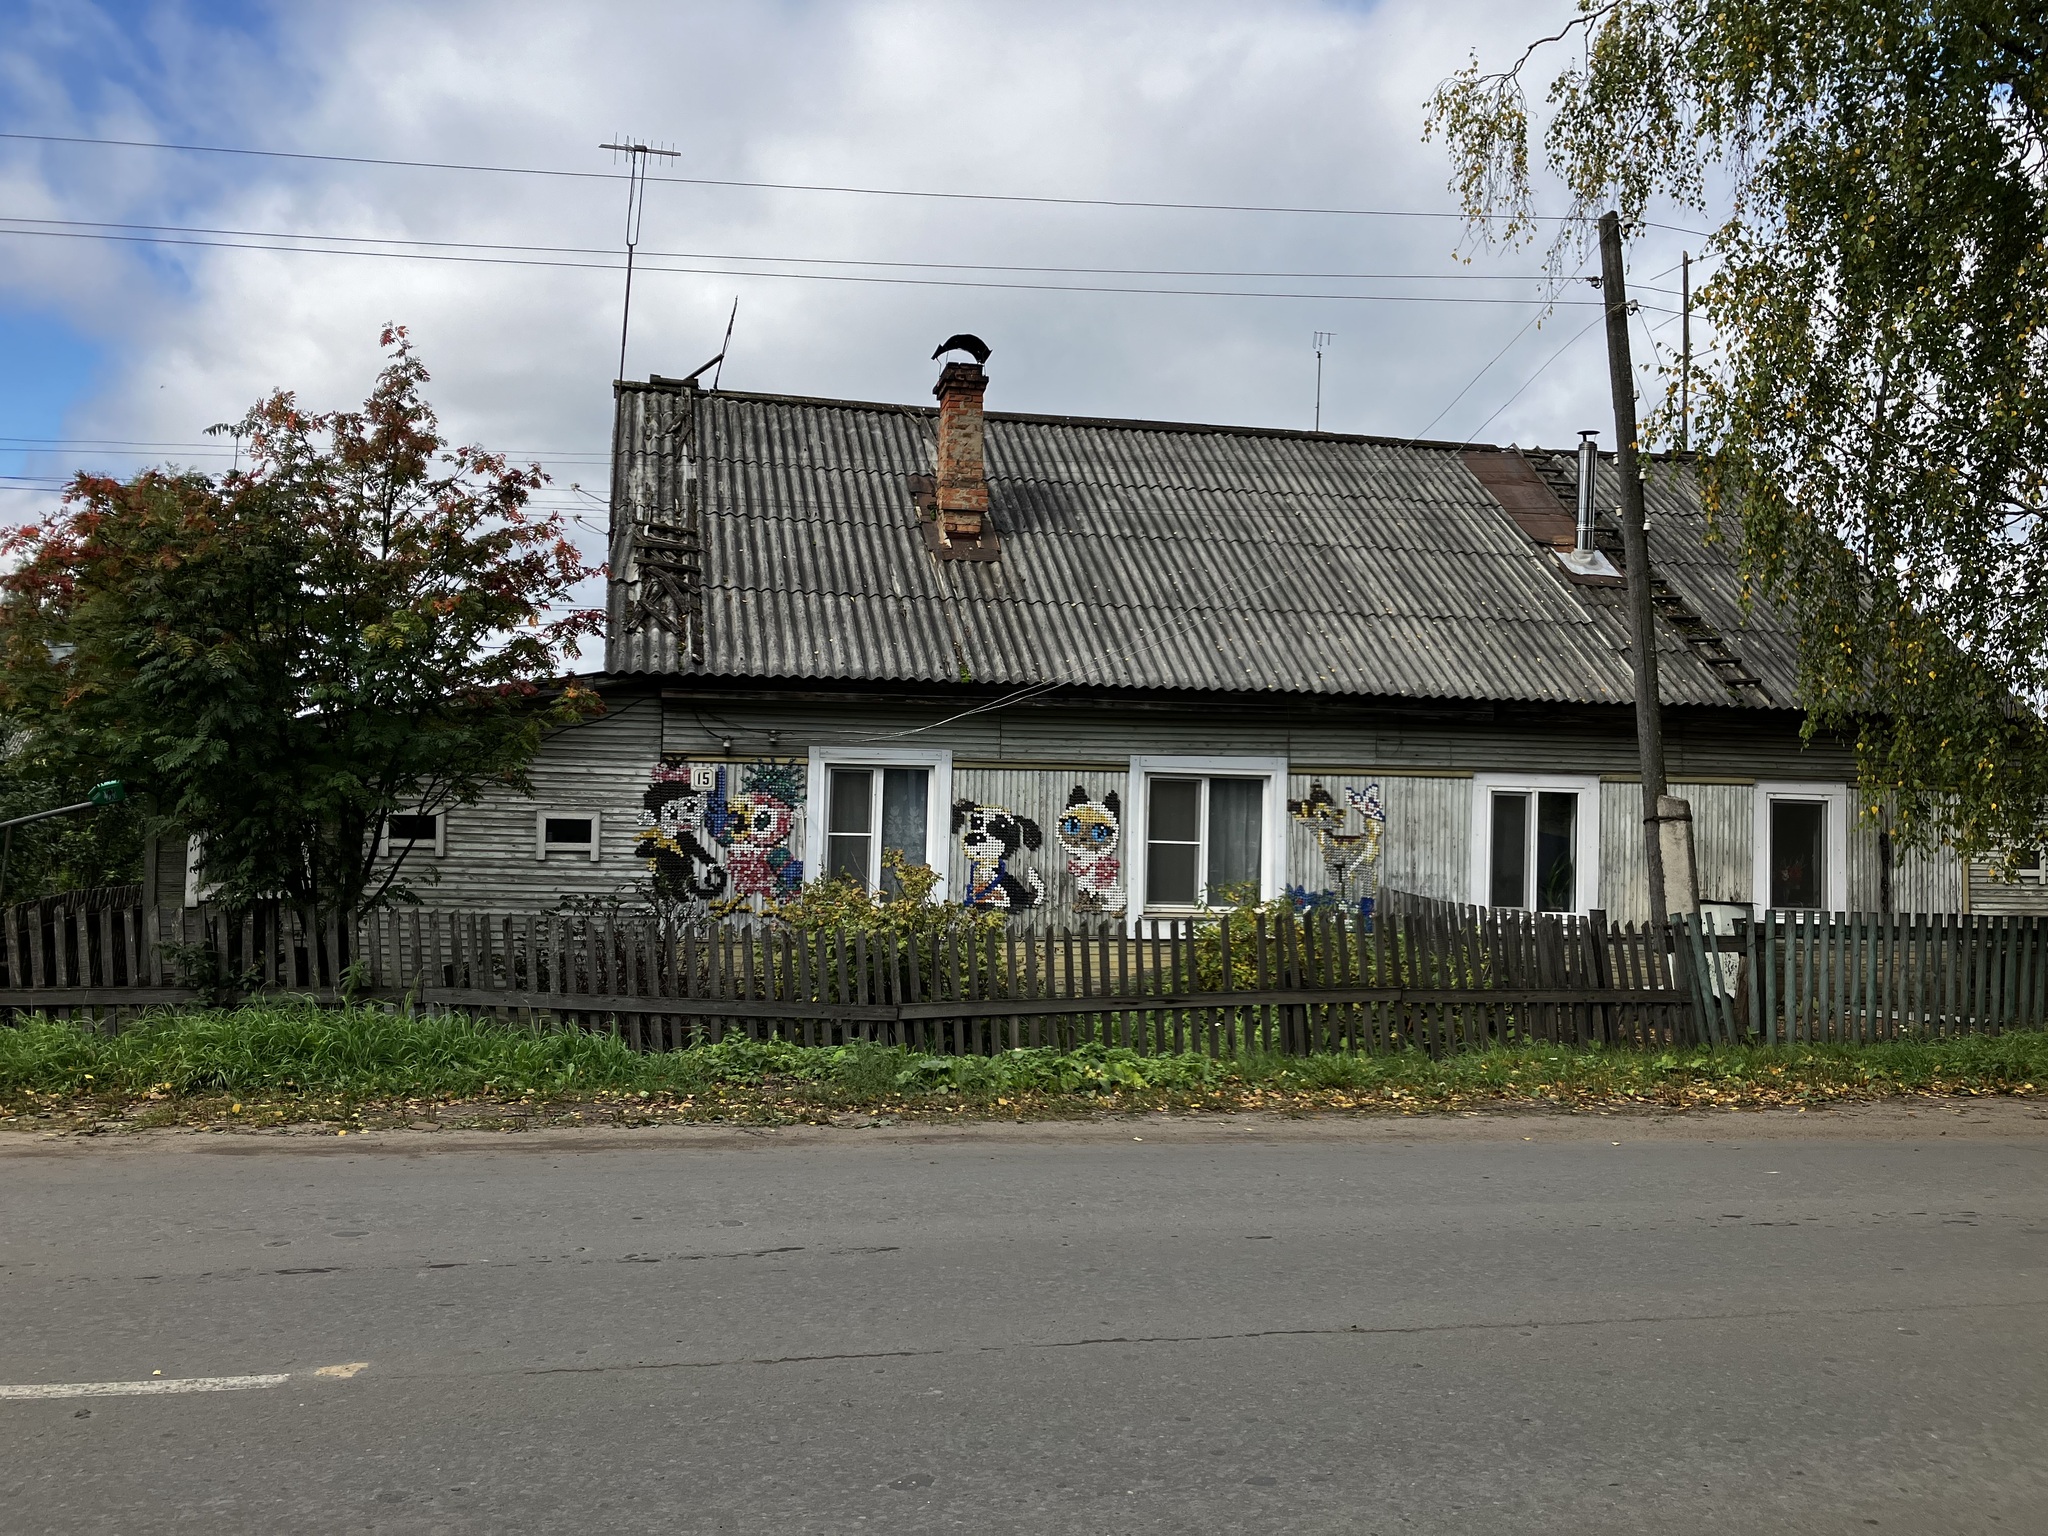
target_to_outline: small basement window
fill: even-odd
[[[600,858],[601,836],[600,816],[594,812],[543,811],[536,812],[536,858],[544,862],[550,855],[580,857],[596,862]]]
[[[381,852],[388,856],[404,852],[441,856],[445,851],[445,817],[440,813],[406,813],[390,815],[386,821]]]

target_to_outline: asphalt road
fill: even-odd
[[[2042,1532],[2048,1520],[2048,1117],[2007,1103],[1982,1109],[1681,1120],[1511,1119],[784,1132],[655,1131],[296,1138],[185,1135],[117,1142],[0,1141],[0,1531],[13,1532],[1013,1531],[1108,1532]],[[19,1388],[247,1378],[229,1390],[23,1396]]]

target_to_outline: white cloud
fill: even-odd
[[[1476,43],[1497,53],[1565,7],[1395,0],[1368,10],[1307,2],[977,5],[878,0],[823,4],[490,4],[359,4],[280,11],[265,42],[208,50],[195,22],[161,17],[149,36],[186,74],[154,91],[109,86],[86,105],[36,72],[35,50],[68,46],[51,21],[0,47],[0,81],[37,82],[10,126],[432,160],[610,169],[595,144],[619,131],[679,146],[678,174],[1062,196],[1448,209],[1442,149],[1419,142],[1423,97]],[[649,274],[637,281],[630,373],[682,373],[713,353],[732,296],[742,299],[726,386],[853,398],[924,399],[936,341],[963,328],[990,340],[993,408],[1307,426],[1312,404],[1311,330],[1335,331],[1324,397],[1327,428],[1387,434],[1416,433],[1527,318],[1511,306],[1180,298]],[[110,348],[106,388],[77,407],[69,431],[83,437],[186,441],[277,385],[320,407],[358,401],[377,364],[375,331],[388,318],[410,325],[450,430],[500,447],[582,453],[551,468],[601,492],[621,294],[618,273],[13,239],[0,242],[0,301],[60,309]],[[642,249],[881,260],[1317,272],[1535,272],[1538,249],[1454,263],[1452,221],[1067,208],[660,185],[650,187]],[[594,182],[97,150],[33,151],[0,147],[0,196],[45,216],[462,241],[616,247],[624,189]],[[1608,420],[1597,332],[1491,423],[1489,439],[1570,442],[1575,428]],[[1591,315],[1569,310],[1529,336],[1435,430],[1467,434]],[[1370,285],[1386,291],[1525,292],[1469,282]],[[1189,287],[1253,287],[1240,279],[1187,279]]]

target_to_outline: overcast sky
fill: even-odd
[[[597,145],[624,134],[681,150],[657,175],[1030,197],[1451,212],[1442,147],[1421,142],[1424,98],[1474,48],[1495,63],[1571,12],[1560,0],[1286,0],[975,4],[960,0],[747,0],[743,3],[107,3],[0,0],[0,131],[609,174],[622,168]],[[1330,431],[1556,444],[1611,422],[1596,308],[1563,308],[1532,329],[1542,247],[1460,257],[1461,225],[1440,217],[1167,210],[659,183],[648,185],[627,374],[685,373],[712,354],[737,298],[725,387],[869,400],[928,401],[936,343],[964,329],[991,343],[991,409],[1309,427],[1314,407],[1313,332],[1328,331],[1322,421]],[[0,139],[0,520],[19,521],[55,504],[49,487],[83,464],[124,470],[162,459],[215,468],[201,431],[282,385],[318,409],[358,402],[376,367],[379,324],[406,323],[434,377],[433,398],[455,436],[541,458],[559,483],[545,500],[601,523],[611,383],[618,361],[625,189],[620,180],[374,166]],[[1678,233],[1654,230],[1630,256],[1643,314],[1637,350],[1676,346]],[[408,250],[496,260],[441,261],[138,242],[250,240],[197,230],[455,243]],[[1083,288],[1231,290],[1231,297],[1070,291]]]

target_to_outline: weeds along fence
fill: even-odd
[[[401,909],[349,921],[273,908],[240,912],[46,904],[0,912],[0,1010],[90,1017],[113,1029],[153,1006],[286,994],[386,1003],[615,1033],[642,1050],[743,1036],[826,1045],[861,1040],[947,1053],[1097,1042],[1149,1052],[1455,1051],[1521,1041],[1651,1048],[1750,1041],[1862,1040],[2039,1026],[2048,1010],[2048,954],[2041,920],[1774,914],[1726,933],[1682,919],[1662,931],[1579,916],[1475,908],[1393,894],[1372,919],[1350,911],[1148,920],[1138,935],[1115,923],[1057,929],[936,924],[925,931],[805,930],[751,923],[672,924],[649,918]]]

